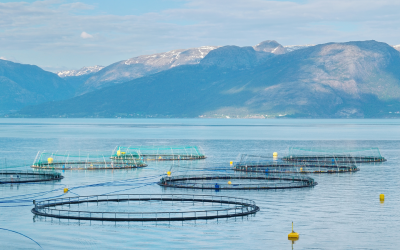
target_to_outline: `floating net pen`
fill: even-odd
[[[38,171],[20,170],[22,171],[14,170],[0,170],[0,184],[17,183],[39,182],[51,181],[55,181],[63,179],[63,176],[59,173],[51,171]]]
[[[297,176],[291,175],[267,175],[263,174],[257,175],[253,174],[249,175],[228,175],[220,174],[216,175],[208,174],[202,175],[188,175],[170,176],[162,177],[158,183],[160,186],[167,187],[176,188],[199,189],[229,190],[250,190],[273,189],[281,189],[298,188],[311,187],[317,185],[313,178],[301,175]]]
[[[34,201],[34,208],[30,211],[36,215],[61,219],[100,221],[139,221],[143,222],[172,221],[203,220],[245,216],[254,214],[261,209],[253,201],[248,199],[223,196],[203,195],[175,194],[119,194],[117,195],[108,195],[86,196],[58,198],[36,202]]]
[[[129,158],[133,156],[138,157],[142,160],[157,160],[161,161],[170,160],[191,160],[204,159],[206,158],[199,146],[131,146],[125,147],[121,146],[117,146],[114,150],[112,154],[112,159],[125,159]]]
[[[380,149],[376,147],[366,148],[330,148],[298,147],[290,147],[288,151],[288,155],[282,158],[282,160],[287,161],[304,161],[311,162],[324,161],[328,161],[334,157],[337,161],[346,161],[346,159],[350,157],[354,159],[356,163],[381,162],[387,161],[380,153]]]
[[[276,158],[271,158],[269,157],[252,155],[242,154],[239,161],[234,164],[233,169],[236,171],[252,172],[267,173],[300,173],[304,174],[311,173],[334,173],[355,172],[360,170],[355,164],[355,159],[351,157],[343,157],[337,158],[333,157],[328,160],[319,159],[313,162],[297,161],[283,161]]]
[[[130,155],[129,157],[121,159],[113,159],[110,153],[93,152],[75,151],[77,152],[69,151],[63,151],[49,152],[43,151],[38,153],[31,167],[37,169],[44,169],[67,170],[89,170],[112,169],[122,169],[137,168],[146,167],[147,165],[140,160],[137,155]]]

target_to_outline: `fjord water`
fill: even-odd
[[[378,147],[388,161],[380,164],[363,164],[357,173],[311,175],[319,184],[312,188],[259,191],[208,191],[160,188],[156,183],[171,167],[172,162],[150,162],[148,167],[135,170],[73,171],[62,172],[65,178],[58,182],[14,185],[0,185],[0,242],[2,249],[40,249],[36,242],[44,249],[121,249],[144,248],[183,249],[194,248],[249,249],[329,249],[397,249],[400,241],[398,236],[400,200],[399,150],[400,142],[400,120],[311,120],[277,119],[257,120],[224,119],[0,119],[0,168],[28,169],[39,150],[109,150],[119,145],[201,145],[208,159],[196,161],[175,162],[172,168],[173,174],[202,173],[208,169],[227,168],[230,160],[235,160],[240,153],[271,155],[275,150],[282,157],[290,146]],[[40,200],[45,198],[108,194],[128,194],[140,194],[174,193],[211,194],[246,198],[254,200],[261,210],[256,215],[243,218],[188,222],[154,223],[101,223],[80,222],[36,217],[31,213],[32,199]],[[287,238],[293,220],[296,231],[300,233],[300,240],[293,245]],[[385,193],[385,202],[380,204],[379,193]],[[64,195],[63,187],[68,187],[71,191]],[[218,172],[230,173],[226,170]]]

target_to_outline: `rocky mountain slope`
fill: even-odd
[[[273,110],[292,115],[303,115],[309,117],[386,117],[399,115],[391,115],[399,111],[400,91],[400,53],[387,44],[373,41],[363,42],[333,43],[318,45],[289,53],[272,59],[265,64],[264,76],[268,76],[272,84],[261,90],[253,97],[246,101],[246,106],[256,111]],[[261,77],[259,83],[265,78]],[[252,81],[257,81],[254,77]]]
[[[211,51],[197,64],[179,66],[148,76],[96,91],[64,101],[24,108],[15,116],[38,117],[198,117],[245,117],[252,116],[327,117],[400,117],[400,53],[388,44],[373,41],[332,43],[313,46],[278,55],[260,49],[257,51],[252,47],[225,46]]]
[[[21,64],[4,60],[0,60],[0,114],[6,114],[18,110],[23,107],[29,105],[33,105],[41,103],[69,98],[73,96],[74,92],[73,88],[65,81],[57,76],[56,74],[45,71],[38,67],[33,65]]]

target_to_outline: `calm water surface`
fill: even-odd
[[[180,162],[172,167],[173,174],[187,174],[208,172],[212,169],[229,167],[229,161],[236,159],[240,153],[270,155],[276,151],[282,157],[290,146],[379,147],[382,155],[389,160],[383,164],[360,165],[361,171],[355,173],[311,175],[319,184],[312,188],[271,191],[211,191],[168,189],[161,188],[156,183],[171,167],[171,162],[150,162],[148,167],[136,170],[92,171],[63,171],[65,178],[59,182],[39,184],[0,185],[0,245],[2,249],[40,249],[36,242],[44,249],[121,249],[144,248],[183,249],[191,248],[256,249],[398,249],[400,241],[398,236],[400,200],[399,154],[400,150],[400,120],[295,120],[185,119],[0,119],[0,167],[11,169],[28,169],[39,150],[109,150],[119,145],[200,145],[208,158],[204,160]],[[127,193],[138,194],[181,193],[223,195],[253,199],[262,210],[253,217],[190,222],[152,223],[96,223],[69,221],[37,217],[30,212],[33,199],[39,200],[54,197],[65,197],[82,195],[123,194]],[[300,233],[300,240],[293,245],[287,238],[293,220],[296,231]],[[379,193],[384,193],[386,198],[382,205],[379,201]],[[66,186],[71,190],[66,195],[62,191]],[[230,173],[230,169],[219,172]]]

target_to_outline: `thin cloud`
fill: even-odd
[[[400,1],[396,0],[377,1],[373,0],[312,0],[297,2],[289,1],[239,0],[189,0],[183,7],[138,15],[115,15],[91,13],[90,10],[96,7],[77,2],[66,5],[59,1],[39,1],[32,3],[20,2],[0,3],[0,46],[3,56],[9,58],[15,56],[27,63],[59,66],[64,65],[76,68],[98,64],[107,65],[117,61],[139,55],[166,51],[174,49],[195,47],[205,45],[254,45],[264,40],[275,40],[284,45],[311,44],[373,39],[391,44],[400,44],[399,34],[400,30]],[[13,51],[20,51],[19,55],[7,54]],[[31,57],[23,55],[21,51],[26,51]],[[33,53],[40,53],[40,58]],[[84,11],[77,14],[77,10]],[[90,31],[90,34],[82,30]]]
[[[84,39],[93,38],[93,36],[85,32],[82,32],[80,36],[82,36],[80,37]]]

